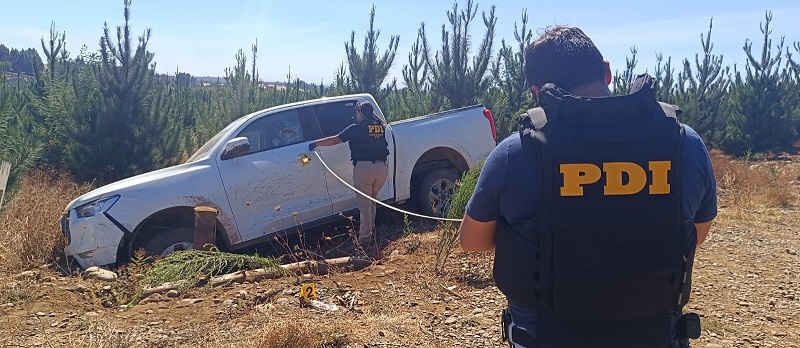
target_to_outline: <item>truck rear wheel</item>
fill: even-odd
[[[164,257],[177,251],[188,250],[193,249],[194,229],[191,227],[177,227],[164,230],[154,235],[150,240],[145,243],[143,247],[147,255],[150,256]]]
[[[419,185],[416,189],[416,202],[421,213],[428,216],[445,217],[448,211],[455,189],[455,184],[460,177],[453,169],[438,169],[425,174]]]

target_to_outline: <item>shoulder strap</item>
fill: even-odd
[[[548,121],[545,111],[540,107],[527,110],[522,116],[519,122],[519,131],[523,131],[527,129],[531,131],[542,129]]]
[[[648,94],[645,98],[646,102],[651,103],[656,100],[667,117],[675,118],[677,121],[683,112],[681,108],[676,105],[663,102],[657,101],[656,90],[656,81],[653,77],[646,73],[637,76],[636,79],[632,85],[630,94],[644,93]]]
[[[678,118],[682,115],[683,111],[681,108],[676,105],[662,102],[658,102],[666,115],[677,119]]]
[[[530,116],[531,116],[532,124],[534,129],[538,130],[543,128],[548,121],[547,116],[543,108],[538,107],[528,110],[532,112]]]

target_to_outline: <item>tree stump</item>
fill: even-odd
[[[219,212],[215,208],[204,206],[194,207],[195,213],[195,225],[193,243],[193,249],[208,251],[215,243],[215,226],[216,218]]]

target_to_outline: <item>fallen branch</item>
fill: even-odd
[[[237,272],[227,274],[213,277],[210,280],[210,285],[215,287],[225,285],[232,283],[254,282],[266,279],[275,279],[280,278],[288,274],[284,269],[262,268],[261,269],[237,271]]]
[[[183,282],[181,281],[177,283],[165,283],[159,286],[150,288],[145,288],[142,293],[143,297],[147,297],[152,294],[157,293],[163,294],[171,290],[177,290]]]
[[[463,299],[463,297],[459,294],[449,288],[444,286],[445,285],[440,285],[440,287],[448,293],[458,298],[459,299]]]
[[[360,293],[356,292],[354,293],[353,294],[350,302],[349,309],[351,310],[353,309],[358,295]]]
[[[311,273],[317,275],[323,275],[328,273],[330,266],[348,266],[359,267],[371,264],[372,263],[368,260],[351,257],[339,257],[341,258],[336,258],[319,261],[310,260],[292,263],[279,266],[296,275],[301,275],[307,273]]]
[[[245,255],[222,252],[214,247],[211,251],[197,250],[187,250],[170,254],[164,258],[158,260],[148,269],[142,282],[146,286],[160,286],[167,283],[173,283],[179,285],[177,291],[183,292],[208,280],[222,275],[228,276],[231,272],[235,274],[247,269],[274,269],[282,273],[277,260],[256,255]],[[229,278],[223,278],[222,282],[228,282]]]
[[[368,260],[350,257],[339,257],[341,258],[328,259],[320,261],[310,260],[292,263],[284,265],[280,265],[280,270],[270,268],[241,271],[213,277],[209,280],[212,286],[219,286],[233,283],[254,282],[266,279],[276,279],[290,274],[299,275],[310,273],[316,275],[323,275],[328,273],[331,266],[349,266],[358,267],[370,264]]]
[[[310,260],[281,265],[280,268],[262,268],[251,270],[242,270],[222,275],[212,277],[209,281],[210,285],[215,287],[234,283],[255,282],[265,279],[277,279],[291,274],[298,275],[309,273],[316,275],[322,275],[327,274],[332,266],[337,267],[347,266],[358,267],[363,267],[372,263],[368,260],[351,257],[342,257],[318,261]],[[172,290],[178,290],[186,281],[179,281],[175,283],[165,283],[161,285],[143,290],[143,298],[156,293],[162,294]]]

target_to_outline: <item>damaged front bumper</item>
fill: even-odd
[[[66,242],[65,253],[68,257],[74,258],[81,267],[85,269],[92,266],[101,266],[113,264],[117,261],[117,252],[125,233],[107,212],[100,213],[89,217],[78,217],[76,209],[64,213],[60,219],[60,225]]]

